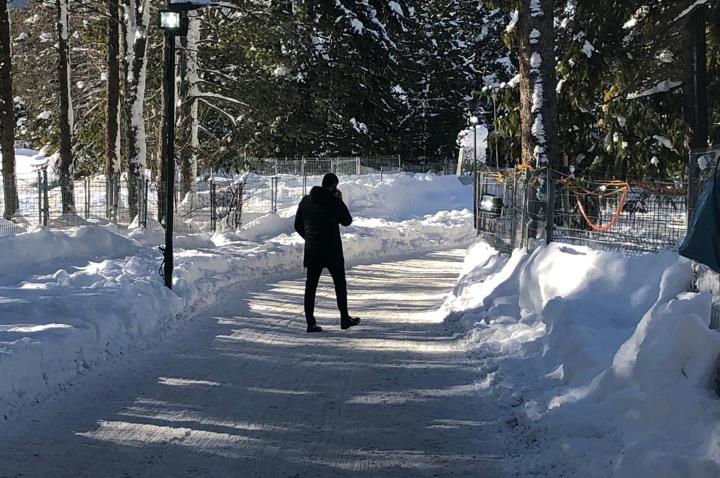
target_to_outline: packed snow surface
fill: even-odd
[[[174,290],[167,290],[158,274],[162,258],[157,247],[164,242],[164,229],[150,220],[147,229],[120,230],[112,226],[85,226],[69,230],[36,230],[0,239],[0,260],[4,270],[0,280],[0,417],[11,414],[20,407],[49,396],[77,376],[101,362],[152,345],[182,322],[222,300],[224,295],[251,282],[264,281],[271,277],[302,275],[303,240],[291,230],[296,205],[287,203],[275,214],[256,217],[239,230],[176,236]],[[472,241],[472,188],[461,184],[457,178],[405,174],[363,177],[341,182],[340,187],[356,221],[342,231],[347,263],[365,263],[467,245]],[[298,320],[304,320],[298,303]]]
[[[711,294],[690,292],[693,275],[691,263],[672,252],[633,257],[576,246],[554,244],[528,253],[516,251],[510,256],[502,255],[481,241],[469,249],[462,276],[442,310],[448,321],[467,332],[466,344],[482,365],[482,382],[498,402],[511,404],[510,420],[527,441],[518,444],[517,472],[522,476],[633,477],[662,477],[707,478],[720,476],[720,399],[714,391],[715,372],[720,351],[720,334],[710,328]]]

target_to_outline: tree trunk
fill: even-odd
[[[683,113],[685,124],[685,141],[689,152],[707,147],[708,135],[707,75],[706,10],[704,6],[699,6],[687,17],[683,32],[682,56],[683,72],[683,84],[684,104]],[[699,179],[700,171],[697,161],[690,161],[688,167],[688,214],[690,219],[696,205],[699,188]]]
[[[108,17],[107,36],[108,43],[107,58],[107,71],[106,94],[107,98],[105,148],[105,174],[107,179],[117,179],[121,171],[120,156],[120,135],[119,131],[120,109],[120,29],[119,6],[118,0],[107,0],[107,13]],[[106,200],[108,216],[110,215],[113,202],[113,190],[108,187]]]
[[[130,221],[138,215],[144,180],[147,150],[144,117],[145,83],[147,64],[146,48],[150,14],[150,0],[127,0],[125,6],[127,22],[126,46],[128,63],[128,72],[126,84],[127,92],[126,102],[129,108],[128,143],[128,204]]]
[[[560,163],[558,137],[558,123],[554,43],[554,0],[521,0],[519,11],[520,77],[520,103],[523,164],[541,168],[551,169],[539,172],[540,190],[532,198],[529,206],[532,222],[528,230],[529,238],[535,239],[540,225],[544,218],[546,229],[546,241],[551,242],[554,213],[554,184],[552,180],[552,168],[557,169]]]
[[[179,134],[180,188],[180,197],[185,198],[187,194],[191,192],[197,176],[198,123],[198,103],[197,99],[198,87],[198,73],[197,54],[199,35],[199,20],[196,12],[189,12],[189,22],[188,35],[181,38],[180,79],[180,90],[181,106],[179,126],[178,130]]]
[[[57,16],[58,46],[59,52],[58,71],[60,106],[60,147],[59,151],[60,161],[59,171],[62,202],[62,214],[75,213],[73,160],[72,153],[72,136],[74,121],[71,91],[69,50],[68,41],[69,36],[68,29],[68,5],[67,0],[56,0]]]
[[[522,147],[522,163],[538,167],[551,166],[556,168],[559,164],[558,129],[554,43],[554,27],[553,22],[554,0],[522,0],[519,12],[520,75]]]
[[[0,0],[0,149],[2,153],[2,167],[4,202],[3,218],[11,220],[17,211],[18,206],[14,143],[15,139],[15,122],[13,102],[12,55],[10,35],[10,23],[6,0]]]

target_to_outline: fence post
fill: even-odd
[[[521,227],[520,248],[526,249],[528,242],[530,214],[529,216],[530,180],[530,172],[524,171],[522,180],[524,192],[523,193],[521,215]]]
[[[271,178],[271,205],[272,213],[277,213],[278,205],[277,207],[278,187],[278,178],[279,177],[275,176]]]
[[[216,185],[213,178],[211,178],[210,202],[211,216],[211,228],[213,232],[216,232],[216,222],[217,218],[216,211]]]
[[[112,182],[110,177],[106,176],[105,179],[105,217],[109,220],[111,220],[112,208]]]
[[[356,174],[358,177],[361,173],[361,162],[360,157],[357,157],[356,160]]]
[[[380,165],[380,179],[382,183],[383,180],[383,165]]]
[[[143,203],[143,222],[142,224],[144,228],[147,228],[148,201],[149,191],[149,183],[150,181],[147,177],[144,182]]]
[[[516,217],[517,184],[517,174],[512,174],[512,184],[508,183],[509,191],[507,195],[509,208],[506,210],[511,212],[507,215],[509,216],[510,240],[510,246],[511,250],[515,250],[517,232],[516,228],[517,224]]]
[[[90,213],[90,177],[86,177],[84,180],[84,198],[85,202],[84,206],[85,220],[89,219]]]
[[[38,225],[43,225],[43,205],[42,182],[42,172],[38,169],[37,173],[38,179],[37,177],[38,197]]]
[[[307,177],[305,167],[305,160],[303,157],[301,161],[301,168],[303,179],[303,195],[307,195]]]
[[[555,196],[555,189],[553,177],[553,171],[549,165],[546,169],[546,179],[547,183],[546,200],[546,244],[550,244],[553,240],[554,228]]]
[[[43,226],[47,227],[49,223],[49,206],[48,187],[48,183],[47,168],[43,168],[43,219]]]
[[[112,178],[112,219],[113,223],[118,224],[118,205],[119,201],[120,181],[120,177],[119,173],[115,173]]]

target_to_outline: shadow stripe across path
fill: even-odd
[[[453,286],[462,265],[462,250],[432,253],[420,258],[353,267],[348,274],[351,313],[364,319],[360,327],[341,332],[330,279],[324,275],[318,294],[318,322],[328,332],[307,335],[301,309],[304,280],[285,280],[239,294],[209,316],[197,319],[189,333],[185,333],[124,372],[109,373],[86,391],[75,390],[58,399],[28,411],[29,416],[0,433],[0,477],[345,477],[497,477],[502,452],[495,438],[500,426],[484,414],[476,391],[477,373],[449,331],[445,330],[434,313]]]

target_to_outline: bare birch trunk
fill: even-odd
[[[127,23],[126,46],[128,66],[126,85],[127,94],[126,101],[129,107],[128,144],[128,205],[131,221],[138,215],[142,191],[147,152],[144,113],[145,91],[145,81],[147,66],[147,32],[149,25],[149,14],[150,4],[149,0],[127,0],[125,7]]]

